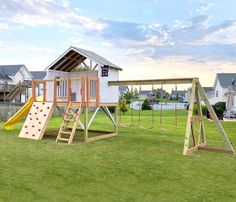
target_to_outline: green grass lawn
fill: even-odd
[[[137,127],[138,113],[134,111],[134,127],[128,128],[119,128],[119,136],[90,143],[76,143],[69,145],[61,143],[57,145],[53,139],[45,139],[38,141],[17,138],[23,123],[17,123],[15,131],[3,131],[3,123],[0,123],[0,201],[129,201],[236,201],[236,159],[233,155],[206,152],[200,151],[191,156],[182,156],[186,117],[186,111],[179,111],[178,129],[169,133],[159,130],[159,115],[155,112],[155,127],[150,129],[142,129]],[[212,122],[205,121],[208,144],[222,146],[222,142]],[[103,114],[99,113],[91,128],[111,130],[112,126]],[[232,143],[236,145],[236,123],[224,123],[223,125]],[[166,111],[163,115],[164,127],[174,127],[174,112]],[[141,111],[143,127],[151,127],[151,111]],[[60,118],[51,118],[50,128],[60,128]],[[129,112],[121,119],[126,125],[130,124]]]

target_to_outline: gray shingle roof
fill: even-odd
[[[46,75],[46,71],[31,71],[30,73],[32,74],[33,78],[33,79],[40,80],[44,79]]]
[[[84,56],[89,58],[100,63],[104,65],[108,65],[107,66],[119,69],[121,69],[121,68],[114,64],[109,61],[101,56],[95,53],[94,52],[79,48],[72,46],[72,48],[74,48],[76,50],[80,53],[84,55]]]
[[[51,69],[51,70],[55,70],[69,72],[73,70],[81,64],[87,59],[94,61],[96,63],[101,66],[107,66],[118,70],[122,70],[121,68],[114,64],[109,61],[101,56],[91,51],[71,46],[71,47],[60,56],[51,64],[46,68],[46,70]]]
[[[23,65],[23,64],[19,65],[0,65],[0,73],[2,73],[8,76],[13,76],[20,70]]]
[[[213,87],[212,87],[203,87],[204,91],[207,93],[215,90],[214,89]]]
[[[0,73],[0,80],[13,80],[10,78],[6,75],[2,73]]]
[[[218,73],[217,76],[219,80],[221,86],[225,88],[226,88],[232,85],[232,81],[236,79],[236,73]]]

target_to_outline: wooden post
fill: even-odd
[[[71,100],[72,97],[71,86],[71,81],[70,77],[68,77],[67,82],[67,97],[68,103],[71,102],[72,98]]]
[[[118,105],[116,105],[115,108],[115,124],[116,122],[115,129],[115,133],[118,134]]]
[[[43,100],[45,103],[47,99],[46,98],[46,81],[43,81]]]
[[[90,80],[88,76],[87,78],[87,87],[86,85],[87,91],[87,106],[90,106]]]
[[[85,139],[89,138],[88,137],[88,108],[86,105],[84,108],[84,131]]]
[[[193,113],[194,104],[196,88],[196,80],[194,79],[192,83],[192,89],[190,97],[188,113],[186,129],[184,145],[183,155],[187,155],[187,153],[189,146],[190,139],[191,127],[191,120]]]
[[[205,119],[203,119],[199,121],[200,125],[199,126],[199,131],[198,144],[202,143],[206,143],[205,131],[204,120]],[[196,85],[196,98],[198,110],[198,115],[201,117],[203,117],[201,102],[201,100],[198,88]],[[200,140],[201,138],[201,142]]]
[[[97,78],[96,83],[96,104],[98,107],[100,103],[100,99],[99,101],[100,98],[99,91],[99,78]]]
[[[56,107],[57,99],[57,81],[55,77],[54,79],[54,93],[53,91],[54,97],[54,103]]]
[[[36,85],[35,87],[35,81],[33,79],[32,84],[32,96],[34,103],[36,100],[36,94],[35,89]]]
[[[228,149],[233,150],[231,151],[235,154],[234,148],[232,146],[222,126],[216,114],[207,97],[207,96],[204,91],[200,83],[198,81],[197,85],[197,89],[198,87],[199,92],[202,97],[209,112],[219,132],[221,136],[224,141],[224,142]]]

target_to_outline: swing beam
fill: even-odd
[[[230,153],[235,155],[234,149],[230,142],[224,129],[221,124],[221,123],[216,115],[214,110],[211,105],[206,94],[199,81],[199,78],[170,78],[168,79],[162,79],[140,80],[131,80],[109,81],[108,84],[110,86],[135,85],[149,85],[180,84],[191,84],[192,88],[190,96],[188,114],[186,126],[184,144],[183,155],[190,155],[194,152],[199,151],[197,150],[217,152]],[[205,104],[221,137],[223,140],[226,148],[221,148],[209,147],[207,144],[205,131],[204,120],[201,107],[201,103],[202,99]],[[199,122],[198,138],[196,138],[194,134],[192,134],[192,127],[195,122]],[[193,109],[195,101],[198,107],[198,111],[197,115],[193,115]],[[190,148],[191,135],[194,142],[193,147]]]

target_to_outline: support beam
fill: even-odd
[[[97,107],[90,120],[88,124],[87,129],[89,129],[92,123],[100,108],[101,107]]]
[[[193,82],[193,80],[196,81],[198,81],[198,78],[175,78],[171,79],[161,79],[143,80],[130,80],[112,81],[108,81],[108,85],[110,86],[114,86],[131,85],[144,85],[161,84],[189,84]]]
[[[184,146],[183,155],[188,155],[187,151],[189,150],[189,146],[191,130],[191,120],[193,113],[194,102],[195,98],[196,86],[196,82],[197,81],[193,80],[192,85],[192,89],[190,97],[188,113],[186,129],[185,136]]]
[[[105,105],[104,107],[102,107],[103,110],[108,117],[112,122],[114,125],[115,127],[117,123],[116,122],[112,116],[109,110]]]

